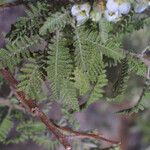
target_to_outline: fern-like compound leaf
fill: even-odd
[[[26,36],[23,37],[15,41],[10,44],[7,44],[5,49],[0,49],[0,68],[3,67],[10,67],[8,68],[13,69],[18,64],[21,62],[22,58],[24,58],[24,59],[29,57],[30,56],[30,52],[29,49],[34,45],[38,43],[39,39],[39,37],[33,37],[29,38]]]
[[[99,34],[101,38],[101,42],[104,43],[106,43],[108,39],[109,29],[108,31],[109,25],[110,24],[105,18],[101,18],[101,20],[99,22]]]
[[[42,27],[40,28],[39,32],[41,35],[45,35],[47,32],[50,33],[51,33],[55,31],[60,30],[65,27],[68,22],[69,18],[69,15],[67,11],[63,10],[62,12],[57,12],[54,14],[53,14],[49,17],[47,19],[44,23]]]
[[[105,70],[103,70],[99,76],[97,80],[97,82],[94,87],[92,91],[89,99],[87,103],[87,107],[88,106],[98,100],[102,97],[103,97],[104,89],[103,90],[104,86],[106,86],[108,82],[105,72]]]
[[[58,145],[58,141],[51,140],[50,137],[46,136],[32,136],[32,140],[37,144],[44,147],[45,148],[49,150],[56,150],[56,148]]]
[[[77,67],[82,70],[83,73],[86,73],[90,81],[94,82],[98,76],[102,69],[102,53],[97,48],[97,46],[93,46],[92,43],[88,42],[88,40],[93,39],[93,41],[96,41],[97,39],[97,33],[88,31],[90,30],[85,30],[86,29],[82,28],[83,27],[75,29],[74,45],[75,47],[75,62]]]
[[[30,36],[37,35],[39,31],[40,28],[48,15],[49,11],[49,6],[44,2],[38,2],[35,4],[31,4],[29,5],[27,10],[24,12],[26,12],[26,16],[20,17],[17,22],[14,26],[13,28],[14,28],[9,37],[10,40],[12,41],[19,37],[25,36],[23,35]]]
[[[0,141],[2,142],[6,140],[4,139],[6,139],[9,132],[13,126],[13,123],[10,116],[6,116],[4,119],[4,121],[3,119],[1,123],[0,124]]]
[[[145,108],[143,104],[141,103],[139,103],[134,106],[130,108],[124,109],[117,112],[117,113],[121,114],[125,114],[129,115],[134,113],[138,113],[139,111],[143,111]]]
[[[31,120],[29,121],[25,121],[20,123],[17,127],[17,131],[22,133],[27,136],[31,136],[30,135],[32,136],[36,134],[38,134],[44,132],[46,128],[45,127],[41,122],[36,122],[35,124],[35,122]]]
[[[74,85],[77,89],[79,89],[80,94],[83,95],[84,94],[89,90],[90,84],[89,80],[86,74],[82,72],[79,68],[76,68],[74,72],[74,77],[75,75],[74,80],[75,80]]]
[[[129,57],[128,62],[130,71],[135,72],[137,75],[145,77],[147,73],[147,67],[143,62],[139,61],[139,59],[131,57]]]
[[[124,94],[122,93],[126,90],[128,78],[129,78],[128,74],[129,68],[128,64],[128,60],[129,59],[125,58],[121,61],[121,65],[119,70],[118,68],[119,72],[118,70],[118,75],[117,79],[114,84],[112,90],[112,96],[113,98],[119,95]]]
[[[74,41],[75,51],[75,58],[76,66],[84,72],[86,71],[88,67],[87,65],[87,61],[86,56],[88,56],[88,53],[86,49],[83,44],[83,42],[85,34],[82,28],[79,28],[75,29],[75,35],[74,39],[75,43]]]
[[[47,64],[48,66],[46,70],[47,70],[48,78],[51,83],[52,87],[52,90],[55,97],[56,98],[58,99],[59,98],[59,94],[60,88],[62,82],[65,78],[69,78],[69,77],[71,74],[73,66],[72,65],[72,61],[69,53],[69,49],[67,47],[67,40],[63,37],[59,31],[55,33],[57,34],[56,35],[52,40],[52,44],[49,45],[49,47],[50,51],[49,51]]]
[[[67,80],[63,82],[60,93],[60,99],[64,107],[68,109],[67,110],[79,111],[79,105],[77,97],[77,93],[76,88],[75,89],[73,85],[69,80],[68,82]]]
[[[40,94],[43,81],[42,78],[42,73],[41,73],[39,68],[41,67],[36,63],[36,61],[34,59],[30,58],[29,60],[28,58],[28,63],[26,63],[24,67],[21,70],[21,74],[19,75],[20,83],[18,85],[18,91],[25,91],[29,97],[34,98],[32,99],[38,98],[39,93]]]
[[[83,37],[85,44],[86,42],[86,47],[90,47],[92,51],[92,49],[98,50],[97,51],[97,55],[100,52],[108,57],[115,59],[116,61],[120,61],[120,60],[125,57],[124,56],[123,52],[120,48],[120,42],[112,38],[108,39],[107,42],[103,43],[101,36],[97,31],[93,30],[86,30],[88,31],[84,31],[84,37]]]

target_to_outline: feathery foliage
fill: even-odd
[[[52,44],[49,45],[49,49],[50,49],[48,53],[48,60],[47,62],[48,66],[46,70],[48,75],[49,81],[51,82],[52,86],[53,95],[58,99],[60,95],[60,87],[62,83],[62,82],[65,78],[69,78],[70,74],[71,76],[72,66],[72,61],[69,53],[69,49],[67,47],[67,40],[60,34],[62,33],[58,31],[57,30],[56,35],[52,40]]]
[[[32,46],[38,43],[39,39],[39,37],[34,37],[28,38],[27,36],[23,36],[25,37],[22,37],[18,39],[11,43],[7,44],[5,49],[1,49],[0,52],[0,68],[5,67],[9,67],[12,71],[14,67],[22,61],[22,58],[25,59],[29,57],[30,57],[30,51],[29,51]]]
[[[42,78],[42,74],[40,70],[40,67],[35,60],[36,59],[30,58],[29,57],[28,61],[22,69],[21,67],[21,74],[19,76],[20,84],[19,82],[18,89],[16,90],[21,91],[25,91],[29,97],[32,97],[30,98],[34,99],[38,98],[38,96],[41,92],[42,89],[41,89],[43,81]]]
[[[106,43],[109,37],[108,33],[109,35],[109,32],[110,29],[109,28],[111,27],[110,24],[106,19],[102,18],[101,17],[101,21],[99,21],[99,34],[101,37],[101,41],[102,43]]]
[[[140,59],[129,57],[128,63],[129,65],[130,71],[132,71],[136,73],[137,75],[145,77],[143,76],[146,76],[147,72],[147,68],[145,64],[142,62],[138,60]]]
[[[112,90],[113,96],[111,97],[115,97],[121,94],[125,91],[126,87],[126,84],[125,84],[127,81],[129,77],[128,74],[128,60],[129,59],[125,58],[121,61],[121,65],[119,70],[118,68],[119,72],[118,70],[119,74],[118,72],[118,77],[116,81],[113,86]]]
[[[41,35],[45,35],[47,33],[51,33],[55,31],[60,30],[65,27],[66,23],[67,24],[69,20],[69,15],[67,11],[66,10],[62,10],[62,12],[57,12],[54,14],[53,14],[49,17],[47,19],[44,23],[42,27],[40,28],[39,32]]]
[[[35,4],[31,4],[29,5],[27,10],[24,12],[26,12],[26,16],[20,17],[17,22],[14,26],[13,28],[14,28],[13,32],[9,35],[9,39],[11,40],[15,40],[16,38],[21,37],[25,35],[28,36],[32,36],[38,34],[39,29],[45,20],[49,13],[49,6],[44,2],[38,2]]]
[[[0,140],[1,142],[5,141],[9,132],[13,126],[13,123],[10,116],[7,115],[2,121],[0,124]]]
[[[71,15],[72,9],[71,11],[70,5],[65,5],[62,9],[59,5],[54,8],[48,0],[43,1],[39,0],[33,1],[27,0],[27,6],[25,11],[26,15],[19,18],[17,22],[12,26],[12,30],[6,36],[8,40],[6,47],[0,49],[0,68],[8,68],[15,73],[16,78],[19,79],[18,91],[24,91],[28,97],[36,100],[45,99],[39,103],[48,107],[54,102],[58,103],[64,116],[66,122],[65,126],[67,126],[67,122],[71,127],[77,126],[76,119],[73,117],[75,112],[79,112],[82,106],[81,98],[85,98],[85,103],[86,108],[95,102],[101,99],[113,98],[115,100],[121,96],[126,94],[125,92],[128,85],[128,80],[132,75],[145,78],[147,73],[147,66],[137,57],[130,56],[130,52],[123,50],[123,46],[122,41],[125,35],[149,25],[149,19],[146,14],[140,17],[132,12],[128,13],[128,15],[123,15],[123,19],[115,23],[111,23],[102,16],[99,22],[94,22],[90,18],[83,24],[78,24],[80,18]],[[17,136],[13,138],[7,136],[10,130],[13,126],[13,116],[16,110],[10,112],[12,115],[4,117],[0,124],[0,142],[7,144],[23,142],[31,139],[36,143],[50,150],[57,149],[58,142],[51,139],[52,138],[51,134],[47,134],[47,129],[40,123],[34,120],[26,114],[19,112],[17,119],[21,121],[14,127],[17,133]],[[149,85],[145,86],[137,104],[132,108],[127,109],[119,112],[128,113],[137,112],[144,109],[144,105],[142,99],[143,95],[148,92]],[[0,88],[4,81],[4,80],[0,78]],[[49,109],[43,108],[46,113],[49,113]],[[2,106],[0,109],[9,109]],[[60,1],[55,2],[60,4]],[[12,103],[15,105],[19,103]],[[29,121],[26,121],[28,117]]]
[[[96,83],[92,91],[89,99],[87,103],[88,106],[94,102],[98,100],[102,97],[103,97],[103,93],[104,93],[103,87],[107,85],[107,81],[108,81],[106,77],[105,70],[103,70],[100,75],[99,75]]]
[[[74,88],[72,83],[68,81],[64,81],[61,88],[60,95],[61,100],[63,105],[64,105],[65,108],[69,110],[70,109],[75,111],[79,111],[79,106],[78,102],[76,89]]]
[[[39,145],[44,147],[45,148],[49,150],[55,150],[58,145],[58,142],[53,140],[49,140],[51,139],[47,136],[33,136],[32,139],[35,143]]]
[[[85,73],[84,73],[78,68],[76,68],[74,72],[74,77],[75,75],[74,80],[75,80],[74,85],[78,90],[79,88],[79,93],[82,95],[86,93],[89,89],[90,84],[88,78]]]
[[[119,61],[124,57],[122,52],[119,47],[120,47],[120,43],[116,43],[118,42],[113,40],[115,39],[106,40],[108,41],[104,43],[106,44],[102,44],[101,37],[98,33],[99,32],[95,31],[86,30],[83,28],[75,29],[75,41],[74,45],[76,48],[76,57],[75,59],[78,67],[82,69],[83,71],[87,71],[87,69],[89,69],[87,65],[89,64],[90,60],[91,54],[92,55],[96,56],[94,57],[100,57],[97,59],[101,60],[102,58],[102,54],[103,54],[118,61]],[[92,58],[91,60],[94,61]],[[95,66],[99,67],[98,65]],[[89,62],[87,62],[88,60]],[[95,54],[97,55],[94,55]]]

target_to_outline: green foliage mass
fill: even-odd
[[[146,66],[137,58],[130,56],[130,52],[123,50],[122,39],[124,35],[138,29],[143,28],[145,22],[146,26],[149,20],[146,18],[138,21],[138,26],[133,20],[133,14],[129,14],[124,20],[119,22],[119,27],[117,24],[109,23],[104,18],[98,23],[90,21],[86,22],[84,25],[78,26],[70,13],[70,7],[52,9],[46,1],[34,3],[30,3],[26,12],[26,16],[20,18],[12,28],[11,32],[7,35],[8,43],[4,48],[0,49],[0,68],[8,67],[13,73],[17,70],[16,77],[19,80],[18,91],[25,91],[28,96],[29,97],[35,100],[45,99],[44,104],[49,106],[54,101],[60,104],[67,119],[71,113],[80,111],[80,101],[79,97],[86,96],[86,108],[95,102],[101,99],[106,98],[114,99],[120,96],[126,92],[128,80],[133,72],[137,75],[145,78],[146,74]],[[23,142],[31,139],[38,144],[52,150],[59,144],[55,141],[49,141],[50,134],[45,134],[47,130],[43,125],[32,120],[26,123],[26,119],[21,118],[21,123],[17,124],[16,131],[19,135],[13,139],[6,137],[13,126],[13,119],[16,117],[6,116],[0,123],[0,141],[6,144]],[[136,112],[144,108],[141,101],[134,107],[130,111]],[[117,76],[109,78],[109,72],[117,67],[118,68],[116,72]],[[0,79],[0,86],[3,81],[4,80]],[[13,110],[11,114],[16,114]],[[44,109],[46,113],[48,110]]]
[[[1,142],[5,141],[9,132],[13,126],[13,123],[10,116],[6,116],[3,120],[0,125],[0,140]]]

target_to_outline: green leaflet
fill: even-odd
[[[145,64],[138,59],[136,58],[129,58],[128,64],[129,64],[130,71],[134,71],[137,75],[145,77],[147,73],[147,68]]]
[[[75,81],[74,86],[78,89],[79,89],[80,94],[82,95],[86,93],[89,89],[90,85],[88,78],[85,73],[84,73],[78,68],[76,68],[74,72],[74,77],[75,75],[74,79]]]
[[[64,107],[68,110],[79,111],[79,103],[77,97],[77,92],[75,88],[71,82],[69,81],[64,81],[61,88],[60,95],[60,99]]]
[[[101,42],[104,43],[106,43],[108,39],[109,29],[110,26],[111,28],[110,24],[106,19],[102,18],[101,19],[98,23],[99,27],[99,34],[101,38]]]
[[[20,123],[17,127],[17,131],[23,133],[25,135],[30,136],[31,135],[32,136],[36,134],[44,132],[46,128],[43,123],[39,122],[34,123],[36,122],[33,121],[32,120],[28,121],[25,121]]]
[[[48,54],[48,59],[47,64],[48,66],[46,70],[48,75],[48,78],[51,83],[52,90],[54,97],[58,99],[60,95],[60,87],[62,83],[63,80],[67,78],[69,79],[69,77],[71,74],[73,68],[72,63],[72,61],[69,53],[69,49],[67,47],[67,40],[63,37],[59,31],[55,34],[57,35],[52,39],[52,44],[49,45],[49,48],[50,50]]]
[[[87,52],[85,45],[84,47],[83,42],[85,34],[86,33],[84,33],[82,28],[80,28],[82,29],[78,28],[74,30],[75,34],[74,39],[75,55],[75,60],[76,66],[84,72],[87,70],[87,65],[88,61],[87,63],[88,55],[88,50]]]
[[[25,91],[28,96],[34,99],[38,99],[40,97],[37,95],[41,95],[43,79],[42,78],[42,73],[40,71],[40,67],[34,59],[30,58],[29,60],[28,58],[28,63],[26,63],[24,67],[21,70],[21,74],[19,76],[20,84],[19,82],[17,90],[20,91]]]
[[[119,71],[118,70],[118,75],[117,79],[114,84],[112,88],[112,96],[113,98],[124,93],[126,89],[127,85],[128,78],[130,77],[128,75],[129,71],[128,60],[129,59],[125,58],[122,60],[121,61],[120,69],[118,69]]]
[[[23,37],[22,37],[9,44],[7,44],[5,49],[0,49],[0,68],[5,67],[9,67],[11,70],[18,64],[22,61],[22,57],[24,59],[30,57],[30,53],[29,49],[33,46],[39,42],[40,38],[37,36],[38,37],[33,37],[27,38],[29,37],[25,36]]]
[[[47,19],[44,23],[42,27],[40,28],[39,32],[41,35],[45,35],[47,32],[51,33],[55,31],[60,30],[65,27],[66,23],[67,24],[69,20],[69,15],[67,11],[63,10],[62,12],[57,12],[54,14],[53,14],[49,17]]]
[[[13,123],[10,116],[6,116],[2,121],[0,124],[0,141],[2,142],[6,140],[4,139],[6,139],[9,132],[13,126]]]
[[[13,31],[9,36],[9,39],[12,41],[19,37],[26,36],[24,35],[28,36],[32,36],[37,35],[41,26],[47,17],[49,13],[49,9],[48,5],[44,2],[44,0],[42,2],[38,2],[35,4],[31,4],[29,5],[27,10],[26,11],[26,16],[20,17],[17,22],[17,23],[13,25],[14,30]]]
[[[98,100],[102,97],[103,97],[104,89],[103,91],[104,86],[106,86],[108,81],[106,77],[105,70],[103,70],[100,75],[99,75],[96,83],[91,93],[89,100],[87,102],[87,106],[88,106]]]
[[[97,32],[90,32],[89,30],[85,30],[86,29],[82,28],[83,27],[75,29],[74,45],[75,47],[75,62],[77,67],[82,70],[82,72],[86,74],[91,82],[94,82],[101,71],[103,66],[102,59],[102,55],[101,51],[97,48],[97,45],[95,47],[92,43],[88,42],[91,41],[90,38],[93,38],[96,42],[95,41],[96,45],[99,41],[96,41],[97,40]],[[89,41],[87,41],[88,39]]]
[[[47,136],[32,136],[32,140],[37,144],[44,147],[45,148],[49,150],[56,150],[56,148],[58,145],[58,141],[52,140]]]

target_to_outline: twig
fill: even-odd
[[[118,144],[118,142],[117,141],[113,141],[106,138],[102,136],[99,133],[91,134],[75,131],[69,128],[65,128],[57,125],[51,121],[49,121],[48,117],[43,113],[37,105],[38,104],[34,103],[32,99],[28,99],[23,91],[17,91],[16,88],[18,83],[11,73],[8,69],[2,68],[4,69],[0,69],[0,72],[6,81],[8,82],[12,89],[14,93],[14,94],[17,98],[25,107],[26,108],[35,116],[42,121],[45,125],[55,136],[59,141],[64,146],[66,150],[72,150],[72,145],[71,147],[70,140],[71,140],[75,138],[79,138],[81,139],[85,138],[89,138],[97,140],[103,140],[107,142],[113,143],[114,144]]]
[[[0,9],[11,7],[21,5],[23,3],[20,1],[14,1],[16,2],[12,2],[1,4],[0,5]]]
[[[127,112],[128,114],[132,114],[136,112],[132,111],[133,109],[139,106],[147,89],[149,85],[150,79],[147,77],[144,83],[144,85],[141,92],[136,104],[133,106],[129,108],[120,110],[115,113],[122,113]],[[148,73],[149,75],[149,72]]]
[[[103,137],[101,133],[97,132],[98,133],[86,133],[75,131],[71,129],[65,127],[59,127],[59,126],[55,124],[58,128],[60,128],[60,131],[61,129],[63,133],[67,135],[67,133],[71,133],[69,136],[70,139],[77,138],[83,139],[88,138],[92,139],[101,140],[115,144],[119,144],[119,142],[118,141],[114,141],[107,138]]]
[[[146,79],[144,83],[144,85],[142,89],[142,92],[141,92],[136,104],[133,106],[129,108],[120,110],[120,111],[115,112],[118,113],[122,113],[127,112],[129,115],[129,113],[132,114],[136,112],[132,111],[133,109],[139,106],[147,89],[149,85],[150,79],[150,62],[149,58],[144,58],[147,54],[146,55],[146,51],[150,51],[146,49],[148,48],[146,48],[142,53],[143,54],[138,54],[126,51],[127,50],[123,50],[123,51],[126,55],[130,55],[131,57],[136,58],[145,63],[145,64],[148,68]]]
[[[13,76],[9,70],[5,69],[1,69],[0,71],[5,80],[9,83],[14,93],[14,94],[17,98],[25,107],[26,108],[34,115],[42,121],[47,127],[56,137],[64,146],[67,150],[71,149],[71,146],[69,142],[68,141],[54,124],[50,122],[49,121],[48,117],[44,114],[32,100],[27,98],[24,92],[22,91],[16,91],[16,88],[18,83]]]
[[[3,106],[7,106],[13,109],[15,109],[25,112],[25,109],[24,108],[20,106],[15,104],[11,104],[10,101],[10,100],[2,98],[0,98],[0,105]]]

